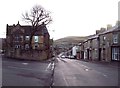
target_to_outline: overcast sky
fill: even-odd
[[[49,24],[48,30],[50,31],[51,37],[52,38],[56,39],[61,38],[67,36],[84,36],[94,34],[96,29],[97,30],[100,29],[102,27],[106,27],[107,23],[108,24],[116,25],[115,24],[118,18],[118,1],[120,0],[1,0],[0,3],[0,37],[5,37],[6,28],[6,24],[12,25],[13,24],[17,24],[18,20],[20,23],[21,24],[26,24],[22,19],[22,18],[21,14],[25,12],[26,11],[30,11],[30,10],[35,4],[40,5],[46,9],[47,10],[51,12],[51,15],[53,19],[53,23]],[[53,31],[54,30],[56,31]]]

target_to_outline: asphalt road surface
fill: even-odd
[[[2,86],[2,59],[1,58],[2,58],[0,53],[0,87]]]
[[[17,60],[6,58],[2,58],[2,86],[51,86],[52,84],[52,80],[53,76],[52,78],[53,70],[53,61],[42,61],[44,62],[31,61]]]
[[[15,60],[16,59],[2,58],[0,56],[0,59],[2,59],[2,65],[0,69],[2,68],[2,86],[47,86],[51,87],[60,86],[118,86],[118,69],[119,69],[116,64],[116,66],[111,64],[106,64],[94,63],[82,61],[71,59],[60,58],[56,58],[55,61],[50,60],[41,62],[33,61]],[[54,68],[55,66],[55,70]]]
[[[108,64],[93,63],[82,61],[72,59],[56,58],[56,61],[54,75],[54,81],[53,86],[118,86],[118,67],[116,63],[116,65]]]

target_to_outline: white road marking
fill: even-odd
[[[90,68],[86,66],[82,64],[81,66],[85,68],[84,70],[87,71],[91,70],[89,69]],[[99,73],[105,77],[107,77],[107,75],[101,72],[97,72]],[[79,62],[78,64],[80,64]],[[87,62],[86,61],[86,63],[87,63]]]
[[[64,75],[62,71],[61,71],[63,78],[63,79],[65,82],[66,86],[69,86],[67,80],[66,80]]]
[[[107,75],[101,72],[97,71],[97,72],[105,77],[107,77]]]
[[[28,63],[21,63],[24,65],[28,65]]]
[[[83,67],[88,68],[88,67],[84,65],[80,65]]]
[[[60,58],[57,58],[58,61],[61,61]]]
[[[55,64],[53,62],[52,66],[52,70],[54,70]]]
[[[23,68],[11,66],[7,66],[10,68],[19,69],[28,70],[32,70],[33,72],[33,69]]]
[[[51,64],[50,62],[45,70],[46,72],[48,70],[51,65]]]
[[[90,70],[87,68],[83,70],[88,71]]]
[[[106,76],[108,75],[103,74],[103,76],[107,77]]]

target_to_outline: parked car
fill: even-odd
[[[0,54],[3,54],[5,51],[1,49],[0,50]]]
[[[61,58],[65,58],[64,54],[63,56],[62,54]]]
[[[69,55],[70,60],[71,59],[75,59],[75,57],[71,55]]]

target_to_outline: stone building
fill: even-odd
[[[86,39],[83,43],[84,50],[83,48],[84,52],[84,60],[89,60],[89,52],[88,45],[88,41]]]
[[[84,49],[83,42],[80,43],[76,46],[78,47],[77,52],[77,59],[84,59]]]
[[[115,25],[117,26],[111,27],[112,26],[105,28],[101,28],[100,30],[96,30],[96,34],[88,37],[88,39],[84,40],[85,41],[80,44],[79,45],[79,52],[83,51],[84,53],[84,57],[81,57],[85,59],[83,60],[90,60],[95,61],[93,60],[100,61],[104,61],[108,62],[113,61],[120,61],[120,26]],[[82,54],[81,52],[80,56],[77,57],[83,56],[82,55]]]
[[[47,59],[49,58],[50,50],[50,43],[49,45],[50,39],[49,40],[50,36],[47,29],[45,25],[43,24],[39,26],[37,31],[34,34],[32,38],[32,43],[31,41],[32,48],[32,52],[29,50],[30,46],[30,38],[32,31],[32,26],[25,25],[21,25],[20,26],[19,21],[17,25],[13,24],[15,25],[8,25],[7,23],[6,33],[7,31],[6,35],[7,47],[5,55],[8,57],[10,57],[24,59],[36,60]]]
[[[100,44],[100,48],[99,46],[100,49],[100,53],[99,51],[101,58],[100,56],[101,61],[109,61],[107,62],[114,60],[119,60],[120,56],[120,28],[117,26],[115,26],[110,29],[108,29],[104,32],[99,34]]]
[[[90,52],[91,60],[93,60],[98,61],[99,59],[99,39],[98,35],[95,35],[90,38],[88,39],[91,41],[91,45],[90,49],[91,53]]]

